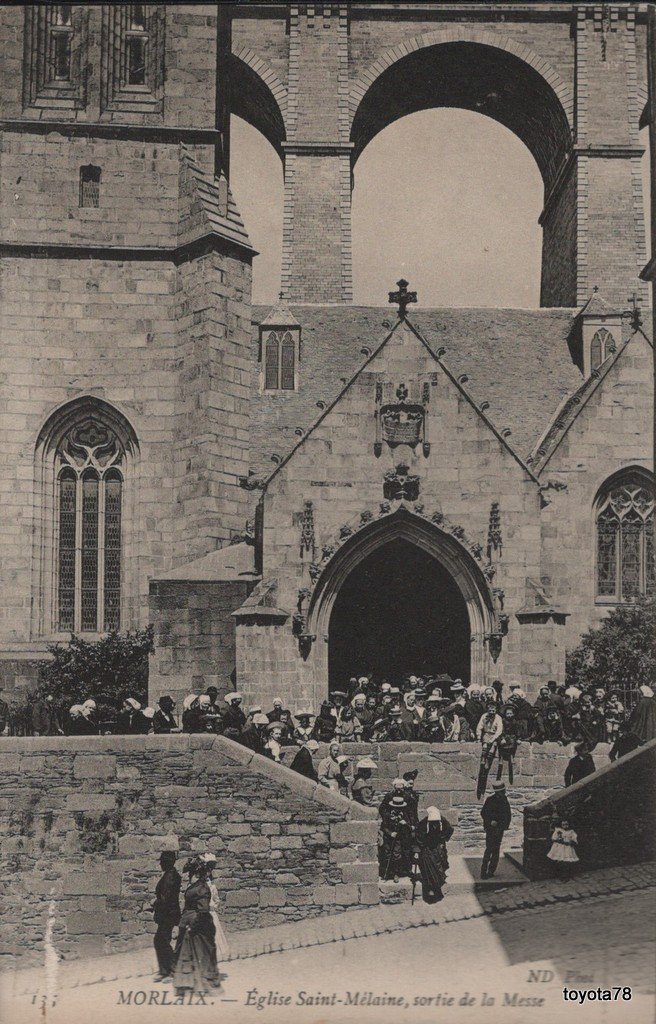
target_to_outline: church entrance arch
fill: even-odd
[[[480,566],[455,537],[402,506],[395,513],[368,524],[343,544],[328,562],[316,586],[308,612],[308,632],[323,639],[313,653],[324,665],[313,663],[318,677],[328,681],[329,689],[340,689],[351,676],[373,672],[376,677],[397,681],[407,674],[437,674],[444,672],[481,685],[487,681],[489,657],[486,638],[496,631],[492,597]]]
[[[371,675],[379,682],[384,680],[397,684],[409,675],[435,675],[446,672],[453,677],[469,681],[471,633],[467,606],[457,585],[449,573],[434,557],[406,539],[398,538],[373,551],[351,573],[339,591],[331,613],[329,628],[329,689],[342,689],[351,676]]]

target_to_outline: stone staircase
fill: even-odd
[[[352,760],[353,767],[359,757],[371,756],[379,767],[373,778],[380,799],[391,787],[393,779],[415,768],[418,772],[415,788],[420,795],[420,812],[432,805],[437,806],[454,827],[454,835],[448,847],[454,855],[482,853],[485,841],[480,812],[483,801],[475,797],[480,757],[479,743],[453,743],[431,744],[412,742],[345,744],[343,750]],[[562,788],[565,767],[573,752],[573,746],[564,747],[555,743],[534,744],[520,743],[515,761],[514,784],[509,786],[505,765],[503,778],[513,813],[511,825],[505,837],[504,849],[521,848],[523,839],[523,808],[547,796],[550,792]],[[598,744],[593,755],[598,768],[608,763],[608,744]],[[487,784],[487,796],[496,778],[496,760]],[[315,763],[327,754],[327,746],[322,744],[315,758]],[[288,765],[293,757],[292,748],[284,759]]]

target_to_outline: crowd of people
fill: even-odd
[[[366,677],[351,679],[345,690],[333,690],[317,712],[306,706],[292,711],[276,698],[269,709],[257,704],[244,708],[242,695],[234,690],[220,700],[218,688],[211,686],[202,694],[189,693],[176,713],[176,702],[168,694],[160,697],[155,707],[144,705],[134,696],[126,695],[120,708],[108,715],[92,696],[60,715],[50,694],[31,702],[31,735],[84,735],[108,733],[134,734],[183,732],[188,733],[211,732],[225,735],[279,761],[281,747],[313,740],[319,743],[383,742],[409,740],[433,743],[480,741],[482,732],[490,733],[501,749],[523,741],[535,742],[584,743],[591,749],[599,742],[608,742],[624,750],[628,743],[642,743],[656,737],[656,705],[651,687],[640,686],[635,707],[627,708],[616,691],[607,692],[603,687],[560,685],[553,680],[542,686],[536,699],[530,703],[520,683],[511,683],[506,689],[498,679],[485,689],[445,675],[426,679],[410,676],[401,688],[384,682],[378,685]],[[9,731],[5,716],[0,706],[0,733]]]

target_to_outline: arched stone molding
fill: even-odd
[[[503,115],[502,103],[498,110],[481,107],[480,111],[504,124],[524,141],[533,154],[544,178],[546,191],[552,186],[570,148],[575,127],[575,103],[573,90],[543,57],[508,36],[479,28],[460,25],[441,30],[422,33],[384,51],[364,72],[350,90],[349,103],[351,138],[355,144],[354,163],[368,143],[386,126],[405,114],[432,106],[429,102],[415,104],[407,102],[408,110],[401,103],[398,110],[390,111],[380,109],[378,123],[365,114],[359,127],[358,118],[368,95],[380,85],[382,77],[396,65],[428,49],[460,44],[496,52],[501,60],[505,54],[515,70],[524,69],[526,76],[540,82],[542,87],[542,114],[545,124],[549,123],[553,134],[551,145],[553,152],[549,157],[542,152],[544,130],[539,124],[528,130],[529,118],[510,111]],[[435,85],[435,91],[449,94],[450,82]],[[452,105],[461,106],[457,101]]]
[[[251,49],[245,46],[238,46],[232,54],[231,91],[231,111],[260,131],[282,158],[282,143],[287,139],[287,119],[288,97],[287,89],[270,66]]]
[[[315,679],[328,679],[328,647],[326,643],[333,606],[342,584],[365,558],[375,550],[398,538],[411,542],[433,557],[452,577],[461,592],[467,608],[471,637],[471,682],[484,685],[489,675],[489,638],[500,634],[501,630],[492,592],[482,569],[457,537],[401,504],[396,510],[376,519],[368,520],[331,555],[317,580],[309,601],[306,619],[306,634],[316,638],[310,659]]]
[[[57,502],[58,450],[67,433],[75,426],[89,420],[107,428],[119,440],[122,450],[121,475],[122,479],[121,546],[121,593],[122,597],[121,630],[138,626],[138,572],[139,540],[138,519],[140,476],[140,450],[136,432],[127,417],[111,404],[98,396],[86,395],[65,403],[50,413],[39,431],[34,448],[34,518],[32,568],[32,603],[31,630],[32,638],[57,639],[57,589],[56,585],[57,533],[56,516]]]

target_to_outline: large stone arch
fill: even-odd
[[[287,139],[287,89],[267,63],[251,49],[245,46],[240,46],[231,54],[230,85],[230,108],[232,113],[246,121],[259,131],[270,143],[282,159],[283,154],[282,143]]]
[[[554,183],[570,150],[574,128],[574,96],[572,90],[544,58],[507,36],[472,27],[460,26],[419,34],[387,50],[377,58],[350,89],[349,105],[354,164],[370,140],[393,121],[410,113],[436,106],[455,106],[480,112],[504,124],[526,144],[539,165],[547,193]]]
[[[430,555],[450,574],[461,593],[468,611],[471,639],[471,681],[483,685],[489,676],[489,636],[500,634],[492,593],[481,568],[457,538],[401,505],[396,512],[367,524],[340,546],[325,566],[314,588],[307,612],[307,633],[327,641],[332,609],[342,585],[368,555],[395,539],[405,539]],[[315,679],[328,679],[328,642],[314,644],[312,659]]]

